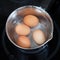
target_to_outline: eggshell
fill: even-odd
[[[28,15],[24,17],[23,22],[27,25],[31,27],[32,27],[36,26],[39,22],[39,20],[36,16],[32,15]]]
[[[46,40],[45,35],[41,30],[35,30],[33,33],[33,40],[38,44],[43,44],[45,41]]]
[[[19,35],[28,35],[30,32],[30,28],[24,24],[17,24],[15,28],[15,32]]]
[[[22,36],[18,37],[18,38],[16,42],[16,44],[20,46],[21,47],[25,48],[29,48],[31,46],[29,38],[25,36]]]

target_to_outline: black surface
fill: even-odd
[[[53,37],[53,40],[50,41],[49,43],[49,51],[50,51],[50,54],[49,54],[50,55],[51,53],[53,53],[56,47],[57,47],[57,42],[58,42],[58,34],[60,33],[57,31],[57,28],[56,28],[55,23],[57,24],[58,26],[57,26],[58,27],[58,30],[60,29],[60,21],[59,21],[60,20],[60,1],[59,0],[53,0],[50,2],[49,6],[46,6],[46,3],[45,3],[45,6],[43,2],[43,5],[42,5],[43,0],[36,0],[36,1],[35,0],[34,1],[33,0],[29,2],[26,2],[21,4],[20,3],[17,3],[7,0],[5,1],[5,0],[0,0],[0,58],[2,58],[2,59],[0,59],[0,60],[3,60],[3,59],[8,60],[8,58],[11,58],[7,56],[7,57],[2,45],[2,33],[4,28],[5,28],[5,23],[6,23],[7,18],[12,11],[19,7],[24,5],[28,5],[28,4],[31,5],[32,4],[32,5],[42,6],[42,7],[45,7],[49,14],[50,14],[53,20],[53,22],[56,22],[54,23],[54,37]],[[60,49],[57,52],[56,55],[51,60],[60,60],[60,57],[59,57],[60,56]],[[36,59],[34,57],[32,58],[33,60]],[[13,60],[13,56],[11,55]],[[22,1],[22,0],[21,0]],[[59,58],[59,59],[58,59]],[[11,59],[10,60],[11,60]]]
[[[55,21],[57,24],[58,25],[59,31],[60,31],[60,0],[55,1],[55,3],[52,5],[52,7],[50,8],[50,12],[49,12],[54,22]],[[52,60],[60,60],[60,57],[59,57],[60,56],[60,47],[57,53],[56,53],[56,55],[52,58]],[[54,48],[54,46],[56,47],[56,44],[53,46],[53,42],[52,41],[50,45],[51,45],[51,47],[53,47]],[[56,36],[54,35],[54,39],[56,39]],[[57,34],[56,31],[55,34]],[[58,39],[56,41],[57,42]],[[60,33],[60,32],[59,32]]]
[[[36,49],[37,50],[26,51],[19,49],[12,44],[8,39],[5,32],[5,30],[4,28],[2,35],[2,45],[4,50],[7,57],[9,57],[9,59],[13,60],[11,59],[23,60],[21,59],[26,60],[31,60],[29,59],[33,60],[31,59],[38,60],[36,59],[41,60],[39,59],[44,60],[45,59],[46,60],[48,55],[48,44],[45,45],[40,48]],[[36,58],[33,58],[34,57]],[[43,57],[43,58],[42,59],[42,57]]]

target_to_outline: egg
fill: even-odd
[[[39,22],[39,20],[36,16],[32,15],[28,15],[24,17],[23,22],[27,25],[31,27],[35,27]]]
[[[45,41],[46,40],[45,35],[42,30],[35,30],[33,33],[33,40],[38,44],[43,44]]]
[[[25,36],[19,36],[16,42],[17,45],[24,48],[30,48],[31,45],[30,42],[29,38]]]
[[[15,32],[19,35],[28,35],[30,32],[30,28],[24,24],[17,24],[15,28]]]

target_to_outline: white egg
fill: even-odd
[[[38,44],[43,44],[46,40],[45,35],[42,30],[35,30],[33,33],[33,40]]]

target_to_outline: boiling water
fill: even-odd
[[[36,47],[41,45],[36,44],[34,40],[33,41],[32,33],[33,31],[39,29],[43,31],[46,36],[46,41],[47,39],[47,33],[48,32],[47,27],[49,26],[44,22],[48,22],[46,18],[45,17],[41,15],[42,16],[37,16],[37,17],[39,20],[39,24],[36,26],[32,28],[31,27],[31,31],[29,35],[26,36],[30,39],[31,44],[31,48],[35,48]],[[15,32],[15,30],[14,30],[16,25],[20,23],[23,23],[23,18],[25,17],[19,16],[15,16],[15,17],[12,22],[13,23],[12,28],[13,32],[14,32],[13,35],[13,39],[12,39],[16,44],[16,41],[18,37],[18,36]],[[47,31],[46,33],[46,29]],[[12,34],[12,33],[11,32],[11,34]]]

